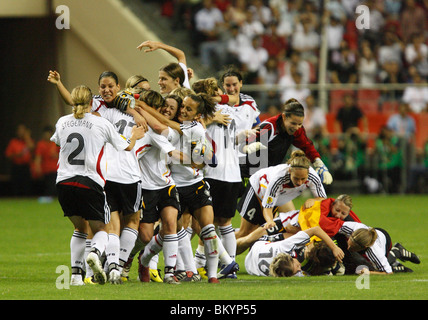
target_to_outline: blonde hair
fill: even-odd
[[[279,253],[273,260],[270,265],[269,268],[269,273],[271,276],[278,277],[290,277],[294,275],[293,260],[293,258],[289,255],[285,253]]]
[[[208,78],[199,80],[193,83],[192,88],[193,89],[195,93],[205,93],[211,96],[216,96],[218,93],[219,87],[217,81],[214,77],[210,77]]]
[[[134,94],[139,94],[143,91],[146,90],[140,87],[137,87],[138,84],[142,82],[148,82],[148,80],[144,77],[140,75],[134,75],[130,77],[129,77],[126,83],[125,87],[126,89]]]
[[[291,168],[298,168],[307,169],[309,170],[310,165],[311,167],[311,163],[310,161],[306,156],[304,152],[300,150],[296,150],[294,151],[293,151],[290,158],[287,162],[287,164],[289,164]]]
[[[82,119],[87,111],[92,99],[92,93],[90,88],[84,85],[81,85],[74,88],[71,93],[71,97],[73,104],[73,109],[72,109],[74,117],[77,119]]]
[[[156,109],[160,108],[164,106],[165,100],[161,94],[156,91],[152,90],[146,90],[141,93],[139,100],[143,101],[148,105],[155,109]]]
[[[187,96],[193,94],[195,94],[195,92],[191,89],[184,87],[180,87],[176,88],[169,93],[172,95],[176,95],[183,99]]]
[[[351,209],[352,209],[353,203],[352,204],[352,199],[349,195],[345,194],[341,194],[343,195],[339,195],[334,202],[335,203],[339,202],[340,201],[344,203],[345,205]]]
[[[377,233],[375,229],[374,228],[364,229],[363,228],[357,230],[352,233],[350,237],[352,241],[352,249],[355,251],[361,251],[373,245],[377,238]]]

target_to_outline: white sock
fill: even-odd
[[[197,269],[205,267],[206,263],[206,260],[204,250],[204,246],[199,244],[195,252],[195,264]]]
[[[207,271],[207,278],[217,278],[218,259],[219,257],[218,250],[220,242],[217,235],[213,224],[209,224],[202,228],[200,234],[202,239],[204,243],[204,250],[206,259]]]
[[[179,269],[179,260],[177,257],[177,266],[176,270],[181,270],[190,271],[196,274],[197,272],[196,266],[193,257],[193,252],[190,239],[187,232],[184,228],[182,228],[177,235],[178,239],[178,255],[183,265],[183,269]]]
[[[94,236],[92,240],[91,247],[91,251],[92,249],[96,249],[99,251],[100,257],[100,259],[103,253],[104,253],[107,246],[108,245],[109,237],[106,231],[98,231]]]
[[[85,270],[85,250],[87,234],[74,231],[74,232],[71,238],[70,243],[71,263],[72,273],[74,273],[73,270],[75,267],[77,272],[78,269]]]
[[[163,238],[158,234],[154,236],[153,236],[149,243],[145,246],[143,254],[141,257],[141,262],[143,266],[148,267],[151,259],[162,250],[163,244]]]
[[[173,272],[176,265],[178,246],[178,241],[177,234],[170,234],[168,235],[164,235],[163,238],[163,251],[164,255],[165,271],[165,277],[173,276]]]
[[[219,226],[219,230],[222,244],[229,255],[232,259],[235,259],[236,253],[236,248],[237,246],[236,241],[235,232],[232,226],[232,224],[231,224],[227,226]]]
[[[133,248],[135,247],[135,243],[137,239],[138,235],[138,231],[131,228],[126,227],[122,230],[120,238],[120,246],[119,261],[120,269],[122,269],[124,264],[126,263],[129,258]]]
[[[159,254],[155,254],[150,260],[149,265],[149,269],[157,270],[159,258]]]
[[[109,240],[106,249],[106,255],[107,261],[106,265],[109,266],[112,264],[119,266],[120,243],[120,241],[119,236],[113,233],[109,233]]]
[[[228,265],[234,261],[229,255],[225,248],[224,247],[222,241],[218,241],[218,257],[222,266],[227,265]]]

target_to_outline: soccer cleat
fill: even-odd
[[[119,270],[115,269],[112,269],[109,273],[109,282],[112,284],[122,284],[122,282]]]
[[[420,260],[416,254],[409,251],[403,247],[400,243],[396,243],[391,250],[391,252],[393,252],[396,258],[400,259],[402,261],[409,261],[416,264],[420,264]]]
[[[191,271],[187,271],[186,273],[185,271],[185,277],[181,279],[178,279],[182,282],[196,282],[201,281],[201,276],[198,274],[196,274]]]
[[[121,275],[121,279],[124,283],[125,282],[129,280],[129,275],[132,265],[134,257],[129,257],[127,261],[123,266]]]
[[[187,274],[185,270],[178,270],[174,272],[174,274],[179,281],[181,281],[187,277]]]
[[[95,251],[91,251],[88,255],[86,260],[89,266],[90,266],[94,273],[94,278],[96,282],[102,285],[106,283],[107,279],[106,273],[104,271],[100,261],[99,256]]]
[[[164,283],[173,284],[180,284],[180,281],[173,275],[171,276],[165,277],[163,281]]]
[[[401,264],[399,264],[397,265],[392,267],[393,273],[412,273],[413,271],[413,270]]]
[[[163,282],[162,278],[161,277],[160,270],[158,269],[149,269],[150,276],[150,280],[153,282]]]
[[[70,283],[70,286],[81,286],[85,285],[84,281],[82,279],[81,275],[76,275],[78,276],[72,275]]]
[[[217,275],[217,278],[220,279],[226,278],[229,274],[233,274],[234,272],[239,271],[239,265],[234,261],[233,261],[228,265],[226,266],[222,266],[222,267],[220,271]]]
[[[218,278],[212,277],[208,279],[208,283],[219,283],[221,282],[217,279]]]
[[[94,280],[92,276],[90,277],[88,277],[84,279],[84,283],[86,284],[95,285],[97,284]]]
[[[207,273],[204,267],[200,267],[202,268],[197,268],[198,274],[200,275],[201,279],[207,280],[208,279],[207,274]]]

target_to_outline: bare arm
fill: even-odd
[[[157,111],[143,102],[139,100],[136,100],[136,106],[137,106],[141,108],[145,111],[147,112],[155,118],[161,123],[177,131],[182,135],[182,130],[181,132],[180,124],[174,121],[168,119]]]
[[[145,49],[144,52],[150,52],[154,51],[158,49],[162,49],[164,50],[173,56],[179,61],[177,62],[187,65],[185,55],[183,51],[179,49],[160,42],[156,41],[147,40],[140,44],[137,48],[141,51],[143,47],[148,47],[148,49]]]
[[[60,75],[57,71],[53,71],[49,70],[49,75],[47,80],[51,83],[55,84],[59,93],[63,100],[66,104],[72,106],[73,104],[70,93],[63,84],[60,79]]]
[[[333,241],[319,226],[316,226],[303,231],[309,235],[309,237],[316,236],[318,237],[326,243],[329,248],[333,251],[333,255],[335,256],[337,260],[341,262],[344,256],[343,252]]]
[[[135,145],[136,141],[144,137],[144,135],[146,131],[142,126],[136,127],[138,126],[134,126],[132,129],[131,137],[129,138],[130,142],[130,143],[126,149],[124,150],[127,151],[131,151]]]

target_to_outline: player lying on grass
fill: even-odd
[[[258,241],[254,243],[246,257],[245,262],[245,266],[248,273],[252,275],[263,276],[288,277],[295,275],[301,271],[302,267],[296,255],[296,250],[305,247],[310,241],[311,237],[316,236],[320,238],[331,251],[332,257],[328,257],[324,254],[316,255],[318,260],[314,263],[321,266],[325,257],[328,263],[327,267],[331,267],[335,262],[335,260],[341,261],[344,256],[343,252],[321,228],[317,226],[304,231],[300,231],[290,237],[283,240],[273,242],[264,240]],[[308,255],[313,249],[318,250],[323,247],[317,246],[308,251]]]
[[[389,274],[401,272],[413,272],[413,270],[402,265],[397,259],[404,261],[409,261],[416,264],[420,264],[420,260],[417,255],[407,250],[399,242],[392,246],[391,238],[386,230],[379,228],[371,228],[361,223],[353,222],[345,222],[338,232],[344,234],[349,237],[347,243],[349,252],[357,252],[365,258],[368,263],[372,264],[373,268],[367,266],[363,269],[368,269],[371,274]],[[358,272],[364,272],[362,269]]]

